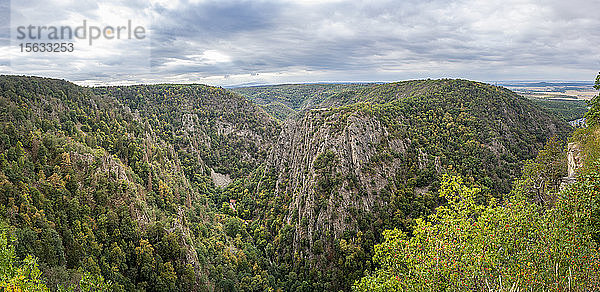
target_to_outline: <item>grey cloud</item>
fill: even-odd
[[[194,3],[183,0],[161,5],[139,0],[125,4],[132,8],[149,10],[152,17],[150,46],[151,54],[150,60],[134,53],[149,49],[138,44],[123,45],[121,56],[89,66],[97,70],[109,70],[113,76],[133,75],[126,78],[141,81],[167,79],[188,74],[201,77],[224,75],[302,71],[317,73],[316,77],[306,76],[306,81],[331,80],[393,80],[397,79],[451,76],[482,80],[503,79],[591,79],[600,66],[600,57],[596,51],[600,44],[600,20],[595,14],[600,8],[600,2],[579,0],[569,1],[469,1],[464,0],[446,1],[338,1],[308,4],[277,1],[201,1]],[[85,68],[75,74],[79,79],[104,78]],[[223,55],[225,60],[208,61],[200,57],[207,51]],[[99,4],[83,2],[77,5],[91,13],[98,9]],[[139,64],[137,69],[128,65],[126,69],[116,70],[126,62]],[[148,65],[152,66],[146,75],[142,73]],[[42,0],[25,0],[38,4]]]
[[[0,0],[0,46],[3,45],[8,45],[10,41],[10,0]]]

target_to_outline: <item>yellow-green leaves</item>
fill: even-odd
[[[396,229],[384,231],[384,242],[376,246],[373,261],[380,266],[374,274],[365,276],[354,284],[354,291],[438,291],[493,290],[508,291],[515,288],[539,290],[569,289],[575,287],[594,290],[600,288],[600,255],[596,239],[598,232],[597,224],[600,211],[600,177],[597,173],[586,175],[582,180],[560,194],[556,206],[547,210],[521,196],[516,196],[504,203],[498,203],[493,200],[486,206],[476,204],[474,200],[479,190],[465,186],[460,178],[445,176],[439,192],[448,202],[425,220],[418,220],[411,237]]]

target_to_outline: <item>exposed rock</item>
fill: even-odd
[[[332,239],[327,242],[319,242],[329,256],[334,253],[333,243],[350,234],[365,233],[381,227],[389,212],[405,212],[400,216],[411,217],[412,203],[436,190],[435,180],[429,179],[449,170],[461,172],[466,176],[473,176],[474,172],[487,172],[485,179],[490,180],[499,192],[511,187],[512,176],[518,174],[517,158],[525,158],[535,154],[546,138],[561,133],[560,123],[509,91],[500,91],[487,85],[475,84],[464,81],[450,82],[420,81],[385,85],[350,94],[336,95],[315,109],[309,110],[299,119],[286,121],[266,163],[278,174],[274,194],[290,199],[285,221],[294,228],[293,252],[323,267],[333,265],[313,252],[314,240],[321,238]],[[454,111],[433,110],[431,104],[415,102],[414,96],[419,95],[428,98],[435,93],[447,98],[431,97],[438,107]],[[439,118],[414,113],[416,111],[429,111],[443,117],[444,127],[435,127],[426,124]],[[425,138],[433,127],[440,131],[447,131],[447,137],[436,142]],[[477,163],[466,169],[457,168],[472,163],[455,158],[460,155],[464,157],[471,154]],[[411,206],[404,210],[395,209],[400,195],[407,199],[401,206]],[[513,171],[501,178],[496,171],[501,166]],[[465,134],[482,129],[489,131],[472,137]],[[402,106],[377,106],[387,102],[402,102]],[[521,138],[524,134],[537,139],[524,144]],[[324,168],[322,159],[330,161]],[[464,135],[453,142],[454,136]]]
[[[568,164],[568,177],[575,177],[576,173],[576,170],[580,168],[582,164],[581,153],[581,148],[579,144],[577,143],[569,143],[568,146],[567,156]]]
[[[568,169],[568,173],[567,177],[562,178],[560,188],[561,190],[565,188],[576,181],[576,175],[577,171],[582,165],[581,148],[578,143],[568,143],[567,158]]]
[[[218,173],[211,169],[211,178],[214,184],[219,187],[225,187],[231,183],[232,181],[232,179],[228,176],[230,175]]]
[[[334,239],[340,238],[344,231],[356,229],[356,219],[350,210],[358,210],[364,212],[371,212],[376,204],[382,204],[377,194],[389,184],[389,178],[401,165],[397,159],[384,163],[373,164],[372,160],[377,153],[377,145],[384,144],[392,151],[402,154],[406,153],[410,140],[391,137],[386,128],[375,118],[360,112],[349,113],[319,109],[308,111],[300,121],[287,121],[270,158],[271,166],[278,170],[279,176],[276,186],[276,193],[291,195],[289,210],[294,210],[286,216],[287,223],[295,226],[294,248],[300,252],[305,251],[300,247],[303,240],[308,240],[309,245],[313,247],[313,238],[319,234],[331,234]],[[315,162],[319,156],[327,152],[334,153],[335,166],[325,172],[315,169]],[[332,188],[325,193],[317,186],[324,176],[334,181]]]

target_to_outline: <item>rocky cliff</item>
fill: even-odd
[[[384,227],[395,226],[410,227],[412,218],[417,218],[432,208],[437,200],[431,197],[438,185],[438,180],[442,173],[458,173],[481,187],[490,197],[509,190],[512,181],[519,173],[519,161],[533,157],[549,136],[565,136],[569,128],[566,123],[547,114],[523,98],[506,90],[489,85],[459,80],[440,80],[436,81],[419,81],[379,85],[333,97],[328,103],[341,106],[309,110],[299,119],[286,121],[269,157],[269,165],[277,171],[276,194],[291,197],[285,221],[294,228],[293,249],[302,257],[310,258],[314,265],[331,266],[334,258],[344,252],[341,246],[354,245],[358,250],[366,240],[375,240],[379,231]]]

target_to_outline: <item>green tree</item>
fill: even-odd
[[[600,124],[600,95],[596,95],[590,102],[590,109],[586,115],[586,123],[591,126],[594,126]],[[600,90],[600,72],[599,72],[596,78],[594,87],[596,90]]]
[[[107,291],[111,291],[111,281],[106,282],[102,275],[94,275],[88,272],[84,272],[79,283],[79,288],[81,292],[92,292]]]
[[[594,172],[584,175],[580,181],[560,193],[555,206],[547,210],[515,194],[504,203],[498,203],[493,200],[486,206],[476,204],[473,198],[478,194],[479,189],[466,187],[460,178],[445,176],[439,194],[448,200],[448,204],[437,208],[437,212],[426,219],[419,219],[411,237],[396,229],[384,231],[384,242],[375,246],[374,262],[381,266],[374,273],[363,278],[352,287],[356,291],[398,291],[413,290],[417,291],[496,290],[506,291],[518,288],[530,290],[567,290],[573,288],[595,290],[600,288],[600,255],[597,242],[592,238],[598,231],[597,217],[600,212],[600,174],[598,169]],[[517,189],[515,193],[522,192],[523,188]]]
[[[566,154],[564,150],[565,146],[563,142],[554,137],[546,143],[543,149],[539,152],[537,157],[525,162],[522,172],[522,178],[517,183],[527,188],[523,193],[528,199],[541,205],[548,206],[554,205],[556,197],[562,178],[567,175],[567,167]]]
[[[33,256],[29,255],[20,263],[18,263],[13,245],[9,243],[9,239],[6,233],[2,232],[0,235],[0,288],[4,291],[49,291],[49,290],[42,281],[41,274],[37,261]]]

